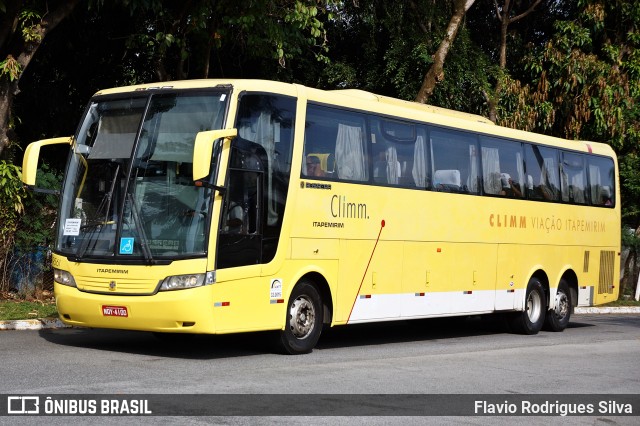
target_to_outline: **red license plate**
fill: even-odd
[[[112,306],[104,305],[103,304],[102,309],[103,316],[129,317],[128,316],[128,311],[127,307],[121,306]]]

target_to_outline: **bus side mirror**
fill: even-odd
[[[30,143],[25,151],[23,159],[22,180],[23,183],[29,186],[35,186],[38,162],[40,149],[42,146],[56,144],[67,144],[72,145],[73,141],[73,137],[60,137],[56,138],[46,139]]]
[[[193,180],[195,181],[203,178],[209,175],[214,142],[218,139],[223,138],[231,138],[237,136],[237,129],[218,129],[220,130],[205,131],[197,133],[194,146],[193,155]]]

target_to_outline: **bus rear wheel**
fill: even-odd
[[[285,328],[279,332],[278,341],[277,341],[279,349],[284,353],[293,355],[298,354],[310,353],[315,346],[321,334],[323,322],[323,309],[321,297],[316,287],[312,283],[303,281],[296,285],[291,293],[287,307]]]
[[[572,307],[571,294],[567,282],[562,278],[557,289],[555,300],[555,307],[547,312],[545,320],[544,329],[549,331],[560,332],[566,328],[570,319]]]
[[[545,320],[546,304],[546,300],[544,290],[541,281],[535,277],[531,278],[527,286],[524,310],[513,314],[511,321],[512,330],[518,333],[530,335],[536,334],[541,330]]]

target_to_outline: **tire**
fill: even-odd
[[[546,299],[543,287],[539,279],[532,277],[527,286],[524,310],[521,312],[517,312],[512,315],[511,323],[511,327],[514,332],[522,334],[531,335],[537,334],[541,330],[545,320],[546,304]]]
[[[315,346],[321,334],[323,323],[323,307],[321,298],[318,291],[314,285],[308,282],[303,281],[296,285],[291,294],[287,307],[285,328],[278,333],[277,345],[280,352],[292,355],[310,353]]]
[[[547,311],[544,326],[545,330],[556,332],[561,332],[566,328],[570,320],[572,308],[571,294],[568,283],[562,278],[557,289],[555,300],[555,307]]]

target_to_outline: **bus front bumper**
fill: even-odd
[[[54,283],[54,290],[59,317],[65,324],[76,326],[160,332],[195,333],[215,333],[212,290],[212,286],[204,286],[190,289],[162,292],[146,296],[129,296],[86,293],[76,288]]]

